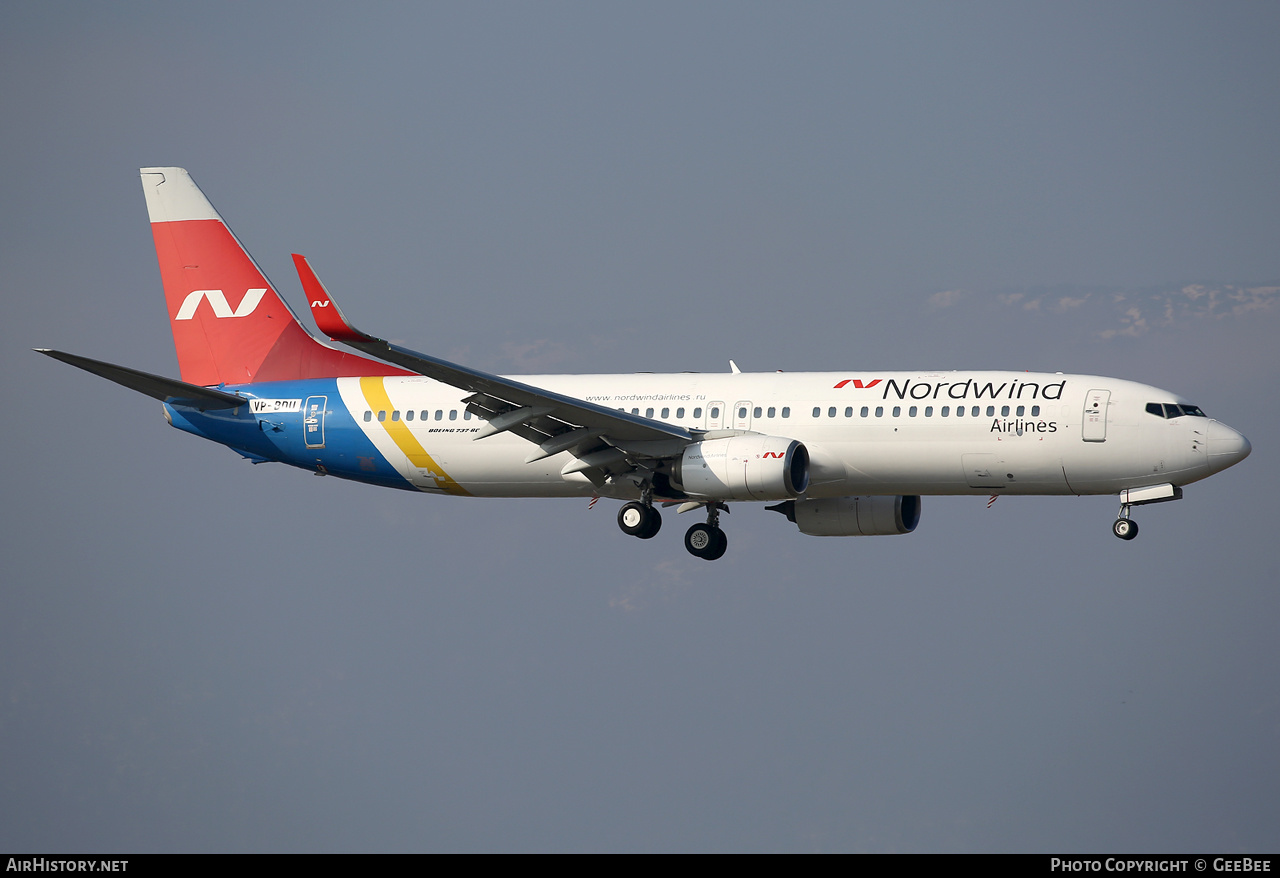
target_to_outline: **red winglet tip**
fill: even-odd
[[[300,254],[291,254],[310,307],[311,313],[319,329],[331,339],[343,342],[367,342],[377,340],[354,328],[343,314],[304,256]]]

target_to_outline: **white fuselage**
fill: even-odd
[[[1146,411],[1148,403],[1186,403],[1172,393],[1135,382],[1097,376],[1018,372],[840,373],[774,373],[519,376],[523,383],[714,435],[729,431],[753,432],[803,441],[811,456],[811,480],[805,496],[948,494],[1102,494],[1160,484],[1183,485],[1201,479],[1239,460],[1243,436],[1207,417],[1159,417]],[[338,390],[355,423],[404,477],[421,490],[488,496],[574,496],[593,493],[598,488],[578,473],[561,473],[574,459],[567,452],[526,464],[533,443],[507,433],[475,440],[484,422],[465,413],[464,392],[424,377],[380,378],[383,394],[370,397],[359,378],[338,379]],[[393,418],[407,429],[435,465],[425,466],[397,442],[388,427]],[[440,470],[462,491],[442,485]]]

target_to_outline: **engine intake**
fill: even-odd
[[[809,485],[809,453],[800,441],[778,437],[749,434],[699,442],[687,446],[672,468],[672,482],[682,491],[692,497],[722,500],[780,500],[798,497]]]

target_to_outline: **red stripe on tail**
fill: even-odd
[[[313,378],[411,374],[399,368],[325,346],[305,330],[185,171],[177,168],[144,169],[143,176],[156,251],[182,379],[188,383],[205,386]]]

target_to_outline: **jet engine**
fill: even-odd
[[[849,496],[830,498],[794,500],[768,509],[780,512],[796,523],[802,533],[815,536],[843,536],[904,534],[912,532],[919,523],[921,511],[921,498],[916,495],[901,496]]]
[[[753,434],[747,434],[693,443],[686,447],[681,455],[672,462],[671,480],[675,486],[691,497],[721,500],[779,500],[797,497],[807,489],[809,480],[809,454],[804,445],[793,439]]]

